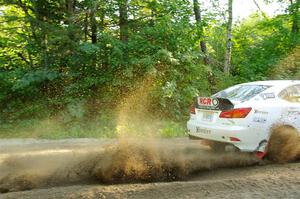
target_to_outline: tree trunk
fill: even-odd
[[[69,14],[72,15],[74,12],[75,3],[74,0],[68,0],[67,3],[67,9]]]
[[[95,15],[95,10],[96,9],[92,8],[90,14],[91,31],[91,35],[92,43],[95,44],[97,43],[97,25]]]
[[[76,41],[76,37],[74,33],[74,25],[75,19],[74,15],[75,11],[75,0],[67,0],[67,6],[66,4],[67,14],[66,23],[68,24],[70,28],[68,30],[68,36],[72,41]]]
[[[34,39],[39,46],[41,46],[41,42],[38,38],[36,32],[36,25],[34,21],[34,19],[29,13],[28,7],[27,9],[25,2],[24,4],[21,0],[17,0],[19,1],[15,4],[18,5],[22,9],[25,14],[25,15],[29,20],[30,27],[31,31],[31,33]]]
[[[88,36],[88,10],[86,10],[84,21],[84,41],[87,42]]]
[[[193,0],[193,4],[195,17],[197,25],[197,29],[199,36],[201,39],[199,45],[199,47],[204,56],[203,61],[205,65],[208,65],[209,63],[209,59],[207,54],[207,50],[206,43],[204,40],[204,34],[202,22],[201,13],[199,4],[198,0]]]
[[[264,11],[263,13],[263,11],[259,5],[256,0],[253,0],[254,3],[258,9],[261,13],[264,18],[267,19],[268,18],[265,13]]]
[[[101,34],[104,30],[105,24],[105,18],[106,12],[105,7],[101,7],[100,14],[100,22],[99,27]]]
[[[292,16],[292,27],[291,31],[294,36],[297,36],[299,32],[299,25],[298,27],[299,19],[299,14],[300,0],[296,0],[294,3],[293,0],[290,0],[290,13]]]
[[[49,48],[48,50],[48,34],[46,30],[44,28],[43,32],[43,36],[44,40],[43,38],[44,50],[43,56],[44,60],[43,58],[44,62],[44,67],[47,68],[48,68],[49,64],[48,55]],[[44,18],[44,23],[48,22],[47,21],[47,19],[45,16]]]
[[[127,44],[128,41],[128,7],[128,0],[119,0],[119,18],[120,36],[120,40]]]
[[[157,9],[156,8],[157,4],[156,6],[156,1],[153,1],[151,5],[149,7],[151,11],[150,26],[153,27],[154,27],[157,14]]]
[[[224,73],[229,74],[230,72],[231,59],[232,41],[232,8],[233,0],[228,0],[228,14],[227,31],[226,47],[225,58],[224,69]]]

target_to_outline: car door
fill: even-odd
[[[300,85],[296,85],[288,87],[280,92],[279,97],[286,103],[283,103],[284,105],[282,113],[280,117],[280,122],[290,125],[296,128],[300,131]]]

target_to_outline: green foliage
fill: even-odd
[[[44,83],[49,81],[49,82],[53,81],[59,77],[59,74],[56,72],[45,69],[40,69],[42,70],[29,71],[22,76],[21,78],[16,81],[12,88],[12,91],[22,91],[24,95],[25,94],[33,90],[33,91],[38,89],[39,86]]]
[[[177,137],[184,136],[185,134],[185,128],[184,126],[179,124],[179,123],[172,122],[168,122],[163,128],[159,130],[160,136],[163,137],[167,138],[170,137]]]
[[[290,51],[293,45],[290,39],[290,32],[288,24],[288,16],[279,16],[271,20],[267,19],[262,19],[255,15],[248,20],[241,24],[241,26],[236,31],[235,42],[235,46],[233,54],[233,62],[235,66],[234,71],[235,74],[247,80],[254,81],[252,80],[260,79],[262,80],[267,78],[268,72],[278,61]]]
[[[271,71],[270,69],[270,75],[272,78],[279,79],[284,79],[288,78],[298,80],[300,77],[300,45],[299,45],[295,47],[292,52],[288,54],[288,56],[281,60],[280,61]]]

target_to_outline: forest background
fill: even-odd
[[[146,134],[156,136],[182,136],[185,132],[185,123],[189,115],[189,106],[196,95],[208,96],[231,85],[249,81],[275,79],[300,79],[300,38],[299,34],[300,16],[299,10],[300,0],[246,0],[253,2],[258,11],[240,21],[233,18],[235,11],[232,6],[233,0],[228,0],[225,5],[216,0],[58,0],[0,0],[0,138],[17,137],[49,138],[53,139],[73,137],[114,137],[125,131],[142,136]],[[284,12],[270,16],[259,6],[263,3],[271,6],[275,2],[280,5]]]

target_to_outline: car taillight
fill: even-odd
[[[235,142],[240,142],[240,139],[235,137],[230,137],[230,141]]]
[[[190,113],[192,114],[196,114],[195,105],[193,103],[190,107]]]
[[[224,111],[222,111],[219,116],[221,118],[244,118],[249,114],[252,109],[253,108],[239,108],[230,110]]]

